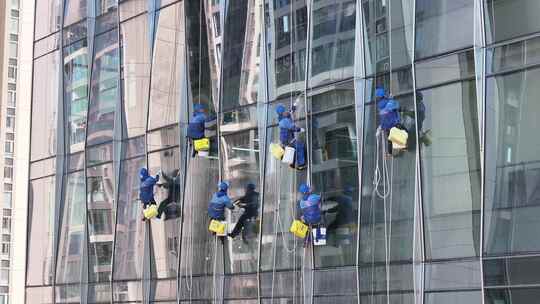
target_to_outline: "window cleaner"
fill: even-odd
[[[147,168],[141,168],[139,172],[140,181],[139,192],[139,198],[143,204],[143,214],[142,221],[153,218],[157,215],[157,208],[156,203],[154,197],[154,187],[159,180],[159,174],[154,177],[150,176]]]
[[[163,171],[161,175],[166,182],[162,184],[158,184],[158,187],[164,187],[167,191],[167,197],[162,201],[161,201],[157,210],[158,214],[156,216],[159,220],[164,212],[166,216],[166,220],[179,217],[180,208],[179,204],[180,200],[180,191],[181,187],[180,182],[180,172],[177,168],[171,172],[170,177]]]
[[[321,197],[320,195],[312,193],[312,189],[306,184],[301,184],[298,191],[302,194],[302,198],[298,203],[299,217],[301,222],[305,225],[309,227],[313,234],[313,241],[315,245],[326,245],[326,228],[322,227]],[[296,232],[299,228],[306,229],[302,226],[296,220],[291,227],[291,231],[296,235],[299,236]],[[305,241],[305,245],[311,241],[309,232]]]
[[[210,148],[210,143],[209,139],[205,137],[205,125],[207,118],[204,105],[199,103],[194,105],[194,111],[192,119],[188,124],[187,133],[187,137],[191,140],[192,146],[192,157],[195,157],[195,155],[205,155]]]
[[[278,124],[280,132],[279,134],[281,147],[284,151],[282,157],[282,161],[289,164],[290,166],[299,170],[304,170],[306,165],[305,154],[305,145],[302,140],[295,138],[295,133],[300,132],[305,132],[305,130],[296,126],[291,117],[291,113],[295,111],[296,109],[295,105],[292,106],[291,111],[286,110],[284,106],[280,104],[276,108],[276,112],[278,116],[279,124]],[[271,149],[272,154],[277,158],[280,154],[275,144]]]
[[[213,196],[210,201],[208,208],[208,215],[210,219],[210,223],[209,230],[219,236],[224,236],[226,228],[225,217],[225,208],[232,210],[235,208],[232,202],[227,193],[229,186],[227,182],[222,181],[218,185],[218,190]]]
[[[238,220],[231,233],[228,234],[229,237],[234,238],[242,232],[242,239],[246,242],[246,231],[248,227],[248,222],[256,219],[258,215],[259,207],[259,193],[255,191],[256,187],[254,183],[247,183],[244,196],[235,201],[235,205],[240,207],[244,209],[244,211]]]
[[[375,92],[378,112],[380,123],[379,127],[383,132],[386,138],[388,138],[387,155],[392,155],[393,149],[398,150],[405,149],[407,144],[408,135],[407,131],[400,123],[399,103],[392,98],[387,97],[384,88],[378,87]]]

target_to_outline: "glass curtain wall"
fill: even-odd
[[[534,303],[540,292],[540,281],[535,276],[540,254],[537,191],[539,146],[535,137],[540,56],[538,1],[528,0],[128,0],[35,0],[35,17],[29,162],[26,285],[26,303],[455,303]],[[326,245],[314,246],[289,232],[292,221],[301,217],[299,186],[306,182],[321,199],[322,224],[327,232]],[[278,105],[291,110],[296,142],[305,144],[307,168],[298,171],[270,155],[268,146],[280,141]],[[408,132],[407,148],[388,156],[384,150],[388,140],[377,131],[382,121],[375,91],[380,88],[397,103],[401,126]],[[234,210],[224,212],[229,237],[219,238],[209,232],[208,204],[220,181],[227,181]],[[144,167],[161,178],[153,192],[161,212],[159,218],[142,222],[143,208],[139,198],[139,170]],[[211,141],[208,155],[193,156],[186,129],[200,107],[205,110],[205,136]],[[5,182],[5,198],[9,201],[12,184]],[[0,253],[9,255],[10,247],[4,241]]]

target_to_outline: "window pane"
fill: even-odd
[[[112,140],[114,125],[114,115],[118,98],[118,89],[119,75],[118,70],[119,66],[118,49],[118,32],[114,30],[96,37],[94,46],[95,50],[93,61],[89,110],[87,138],[87,144],[92,145]]]
[[[416,58],[421,58],[452,50],[463,48],[473,44],[473,26],[474,0],[441,0],[437,1],[427,0],[417,0],[416,3]]]
[[[486,289],[485,304],[525,304],[534,303],[540,296],[540,289],[536,288],[508,288],[504,289]],[[474,302],[479,304],[479,299],[478,302]]]
[[[152,65],[150,95],[149,129],[152,129],[176,123],[179,119],[178,101],[180,100],[180,73],[183,68],[184,56],[184,45],[182,44],[184,32],[184,17],[183,3],[177,3],[159,11],[156,17],[156,33]]]
[[[540,10],[540,2],[535,0],[486,0],[486,36],[489,43],[497,42],[532,33],[540,30],[540,21],[535,14]]]
[[[146,128],[146,120],[147,116],[146,112],[148,101],[149,80],[150,72],[150,49],[148,41],[148,29],[149,31],[148,18],[145,14],[141,16],[123,23],[120,29],[121,33],[122,55],[121,53],[123,74],[122,81],[123,103],[124,105],[125,125],[123,137],[132,137],[143,134]]]
[[[61,0],[36,0],[35,11],[40,13],[35,15],[35,31],[34,35],[36,40],[58,30],[60,28],[61,16]]]
[[[262,10],[258,8],[258,4],[256,0],[248,0],[246,1],[238,1],[228,2],[227,12],[225,20],[224,33],[224,37],[229,37],[223,41],[222,84],[223,95],[221,107],[223,111],[231,109],[237,106],[257,103],[258,97],[259,65],[259,51],[260,27],[257,21],[262,19],[261,15]]]
[[[426,254],[429,259],[440,259],[477,256],[479,252],[480,226],[480,166],[479,129],[475,84],[474,80],[423,91],[423,99],[417,102],[417,111],[419,119],[420,142],[422,143],[421,160],[426,241]]]
[[[356,14],[355,5],[355,1],[345,0],[331,0],[326,5],[318,6],[313,6],[312,36],[313,41],[311,47],[312,56],[311,67],[311,76],[309,79],[310,86],[315,86],[353,76],[354,53],[355,47],[355,20]]]
[[[223,179],[227,180],[230,184],[228,192],[229,196],[233,198],[243,198],[241,204],[245,204],[245,208],[239,208],[240,211],[231,213],[229,224],[232,230],[236,235],[234,239],[229,239],[232,250],[225,260],[225,265],[226,273],[253,272],[257,272],[258,248],[260,217],[260,196],[259,191],[260,187],[259,183],[260,177],[259,172],[259,137],[257,129],[221,136],[223,175]],[[255,188],[249,191],[245,189],[249,183],[253,184]]]
[[[54,196],[55,186],[55,180],[53,176],[41,179],[30,182],[28,214],[28,231],[27,250],[28,254],[26,271],[27,271],[26,285],[47,285],[53,283],[53,240],[54,228],[57,217],[54,213],[55,207],[55,200]]]
[[[459,292],[450,292],[428,293],[425,296],[425,304],[443,304],[466,303],[482,303],[482,293],[479,291],[463,291]]]
[[[182,211],[180,203],[182,193],[181,182],[181,172],[176,173],[180,165],[180,160],[179,149],[175,148],[153,153],[148,155],[148,165],[150,172],[162,171],[159,182],[165,186],[157,188],[155,192],[155,198],[159,205],[160,210],[163,210],[160,220],[155,220],[151,221],[151,245],[153,249],[152,270],[152,278],[167,278],[176,277],[178,266],[178,260],[180,236],[180,228],[181,220],[180,215]]]
[[[86,120],[88,104],[88,79],[89,75],[88,62],[88,49],[85,40],[71,45],[64,50],[64,99],[65,107],[68,115],[67,128],[68,132],[67,138],[70,146],[69,153],[80,151],[84,148],[84,144],[86,128]]]
[[[540,105],[537,101],[540,91],[539,81],[540,69],[535,69],[489,78],[487,79],[486,96],[488,103],[486,110],[486,141],[485,230],[485,249],[488,254],[492,255],[536,252],[540,251],[540,242],[535,233],[540,227],[540,195],[537,190],[540,183],[540,147],[534,139],[537,137],[536,130],[540,125],[537,114],[540,110]]]
[[[86,220],[86,201],[85,180],[83,171],[67,175],[67,181],[65,185],[64,194],[63,216],[62,217],[58,251],[56,279],[57,284],[80,282],[83,269],[83,265],[82,260],[84,244],[83,244]]]
[[[57,116],[57,109],[59,97],[59,73],[58,69],[60,64],[59,51],[55,51],[34,61],[32,113],[31,144],[31,160],[35,160],[45,158],[56,154],[56,138]],[[7,123],[8,127],[14,127],[14,120],[8,118]]]
[[[111,277],[111,267],[113,238],[114,216],[114,211],[113,206],[115,195],[114,173],[112,164],[103,165],[87,169],[87,179],[88,231],[88,253],[89,282],[97,282],[110,281]]]
[[[65,0],[64,9],[64,27],[68,25],[72,24],[86,17],[87,1],[93,1],[91,0]]]
[[[115,242],[115,257],[113,280],[133,280],[142,279],[144,250],[144,243],[146,222],[141,221],[143,207],[139,199],[139,182],[138,172],[141,168],[146,166],[146,157],[141,157],[133,159],[121,161],[121,167],[119,189],[119,195],[117,207],[117,214]],[[126,284],[128,298],[123,300],[140,300],[140,288],[139,284]]]
[[[326,210],[325,221],[327,232],[327,241],[331,246],[319,246],[315,248],[315,267],[324,267],[354,265],[356,261],[356,251],[358,208],[358,187],[357,140],[355,113],[354,107],[315,115],[311,121],[312,138],[311,139],[312,149],[311,153],[313,161],[312,182],[315,191],[323,197],[322,209]],[[317,99],[328,99],[328,93],[312,97],[312,102],[316,103]]]

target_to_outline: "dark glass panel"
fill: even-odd
[[[425,294],[425,304],[443,304],[466,303],[482,303],[482,294],[480,290],[476,291],[463,291],[449,292],[429,293]],[[516,303],[515,301],[511,303]]]
[[[480,226],[480,184],[481,175],[478,116],[475,81],[468,81],[422,91],[423,99],[416,102],[420,127],[421,156],[424,210],[424,225],[426,237],[426,256],[430,259],[440,259],[477,256],[479,252]]]
[[[118,25],[118,15],[116,6],[116,1],[104,0],[96,0],[101,1],[111,2],[106,5],[113,5],[108,8],[106,12],[101,12],[103,14],[96,16],[95,27],[95,33],[98,34],[103,33],[117,27]],[[100,12],[97,11],[98,15]]]
[[[151,172],[155,172],[162,171],[159,183],[165,187],[160,187],[155,190],[155,198],[159,208],[163,208],[163,213],[160,219],[151,221],[151,248],[152,252],[151,267],[152,278],[167,278],[176,277],[178,268],[179,258],[180,229],[181,221],[180,217],[182,210],[180,203],[182,193],[181,176],[182,172],[174,172],[180,168],[180,152],[178,148],[148,154],[148,167]]]
[[[223,113],[221,119],[220,130],[221,134],[225,134],[238,131],[241,129],[255,128],[258,126],[257,117],[260,112],[261,108],[256,105],[250,105],[252,106],[238,108],[229,112]]]
[[[416,64],[416,82],[417,88],[421,88],[436,85],[442,83],[474,76],[475,72],[474,54],[472,50],[454,54],[428,61],[424,61]]]
[[[226,275],[224,278],[224,298],[234,299],[245,298],[256,298],[258,293],[258,284],[257,275],[255,272],[254,274],[242,275]],[[239,300],[237,301],[225,301],[225,303],[253,303],[252,300]]]
[[[358,171],[357,140],[355,112],[353,106],[341,109],[314,115],[311,120],[311,132],[312,182],[314,187],[322,197],[322,208],[325,212],[325,222],[327,230],[327,246],[319,246],[314,248],[315,260],[315,267],[324,267],[352,265],[356,263],[358,207]],[[325,93],[312,98],[314,104],[317,99],[326,99],[329,94]],[[352,93],[350,102],[354,102]]]
[[[357,289],[357,270],[354,268],[336,268],[338,269],[319,270],[314,273],[314,293],[315,297],[320,296],[333,296],[337,297],[342,296],[347,296],[344,298],[356,299]]]
[[[484,251],[489,255],[499,255],[536,252],[540,252],[540,241],[534,233],[540,229],[540,196],[538,190],[540,178],[540,147],[533,139],[537,137],[536,131],[540,126],[538,115],[540,108],[536,97],[540,95],[539,79],[540,75],[540,69],[534,69],[488,78],[486,88],[486,98],[488,102],[486,108],[486,155],[485,166],[486,170],[485,193]]]
[[[49,175],[53,175],[55,173],[56,165],[56,158],[52,158],[46,159],[35,162],[30,164],[30,179],[34,179],[45,176]]]
[[[540,2],[533,0],[485,0],[486,14],[485,20],[486,26],[486,37],[488,43],[493,43],[540,31],[540,19],[537,18],[537,13],[540,9]]]
[[[28,235],[27,244],[26,285],[46,285],[53,284],[54,279],[53,274],[53,263],[54,259],[53,255],[54,247],[54,228],[57,221],[57,216],[55,213],[55,177],[47,177],[30,182],[29,188],[28,209]]]
[[[449,51],[464,48],[473,45],[473,30],[474,0],[441,0],[437,1],[427,0],[416,0],[416,43],[415,54],[416,58],[422,58]]]
[[[222,85],[222,91],[221,110],[224,111],[243,105],[257,103],[258,99],[259,80],[260,42],[261,36],[260,27],[258,21],[262,19],[260,15],[262,11],[257,4],[257,0],[232,0],[227,2],[227,12],[225,21],[223,49]]]
[[[158,150],[159,149],[171,147],[178,145],[180,138],[179,129],[177,125],[172,125],[174,126],[167,127],[154,131],[152,131],[147,134],[148,146],[148,151]]]
[[[125,120],[125,124],[123,130],[123,138],[134,137],[142,134],[146,131],[147,107],[149,95],[150,59],[149,31],[148,16],[142,15],[121,24],[120,31],[121,42],[122,74],[122,85],[123,113]]]
[[[121,168],[118,195],[115,242],[113,279],[116,281],[121,280],[133,280],[142,279],[145,233],[146,221],[141,221],[143,208],[142,204],[139,200],[139,169],[146,166],[146,157],[140,157],[133,159],[121,161]],[[123,285],[120,283],[113,283],[114,295],[116,300],[120,300],[118,299],[120,289],[129,297],[122,300],[137,300],[141,297],[138,291],[139,285],[135,283],[127,283]],[[123,290],[120,286],[126,286],[128,290]],[[153,176],[156,172],[150,172]]]
[[[214,38],[210,32],[211,28],[210,25],[215,21],[205,17],[203,1],[189,1],[185,2],[186,28],[186,39],[188,54],[188,75],[191,93],[191,100],[193,104],[197,103],[205,106],[210,116],[214,114],[217,109],[217,96],[218,92],[217,83],[218,67],[216,64],[215,54],[213,54],[215,45]],[[219,15],[219,12],[214,13]]]
[[[255,185],[256,194],[247,198],[243,203],[248,205],[246,209],[239,207],[234,210],[228,223],[231,233],[235,228],[238,235],[233,239],[229,239],[230,244],[227,249],[225,260],[225,273],[252,272],[257,272],[258,250],[258,241],[260,225],[260,193],[259,195],[260,187],[259,183],[260,179],[259,136],[257,129],[253,129],[221,137],[222,152],[221,157],[223,170],[222,177],[230,183],[228,195],[233,199],[241,199],[247,194],[246,187],[249,183]]]
[[[180,81],[184,61],[184,47],[183,43],[185,34],[184,25],[185,19],[183,6],[183,2],[165,8],[159,11],[156,16],[156,30],[152,63],[150,91],[149,119],[148,128],[153,129],[179,122]]]
[[[143,136],[138,136],[140,137],[133,138],[123,141],[124,146],[123,151],[123,158],[131,158],[136,156],[140,156],[145,154],[145,137]]]
[[[429,263],[425,265],[425,290],[431,291],[436,290],[467,289],[477,289],[481,288],[481,281],[480,262],[476,260],[474,261],[465,261],[436,263]]]
[[[316,3],[312,6],[312,17],[311,72],[309,80],[310,86],[315,86],[330,82],[341,80],[353,76],[353,70],[355,50],[355,26],[356,8],[355,1],[345,0],[333,0]]]
[[[505,289],[486,289],[485,294],[485,304],[527,304],[536,302],[540,296],[540,289],[536,288],[507,288]]]
[[[60,44],[60,35],[57,33],[55,33],[34,43],[34,51],[33,55],[35,59],[36,58],[48,53],[59,48]]]
[[[84,152],[79,152],[69,156],[68,163],[68,171],[70,172],[79,170],[83,169],[85,164],[84,159]]]
[[[389,19],[388,12],[388,1],[372,0],[362,2],[362,10],[364,26],[365,54],[366,72],[368,75],[377,74],[389,71],[390,67],[389,31],[388,20]]]
[[[86,202],[86,193],[84,172],[77,172],[66,176],[67,179],[64,185],[64,201],[62,209],[62,218],[60,222],[60,231],[57,262],[56,281],[57,284],[73,283],[81,282],[82,277],[83,265],[82,257],[85,246]],[[71,288],[65,291],[68,295],[72,293]]]
[[[105,282],[110,281],[111,277],[114,218],[115,213],[113,207],[115,199],[115,193],[114,172],[112,164],[105,164],[87,169],[87,200],[88,234],[88,252],[89,282]]]
[[[35,11],[40,13],[35,14],[35,21],[34,40],[37,40],[51,33],[55,32],[60,28],[61,24],[61,9],[62,7],[61,0],[37,0],[35,4]]]
[[[92,145],[102,143],[113,139],[114,119],[117,101],[119,96],[118,87],[119,78],[118,37],[118,32],[114,30],[95,38],[92,73],[91,80],[90,101],[88,119],[87,144]]]
[[[540,279],[537,274],[540,270],[540,257],[517,257],[513,258],[507,258],[492,260],[484,260],[484,268],[485,286],[519,285],[527,285],[540,284]]]
[[[83,150],[85,142],[88,104],[89,63],[88,47],[86,41],[82,40],[64,49],[64,104],[67,118],[66,125],[66,139],[68,143],[70,153],[77,152]]]
[[[300,271],[288,270],[290,271],[275,271],[277,272],[269,271],[260,273],[260,278],[261,298],[271,298],[274,300],[263,299],[262,303],[275,303],[286,297],[292,297],[296,298],[296,302],[301,303],[301,298],[303,294],[303,284],[302,272]],[[299,268],[301,265],[298,265]]]
[[[30,159],[35,160],[42,159],[56,154],[57,137],[56,139],[59,94],[59,84],[60,52],[56,51],[34,60],[34,67],[32,103],[31,152]]]
[[[72,24],[82,19],[86,18],[87,14],[87,1],[93,1],[91,0],[64,0],[64,27]]]
[[[413,39],[414,7],[414,0],[390,0],[389,10],[390,36],[390,42],[389,46],[391,59],[390,63],[393,70],[410,65],[413,53]],[[410,69],[406,73],[411,74]],[[395,93],[394,88],[391,89]]]

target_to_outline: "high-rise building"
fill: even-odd
[[[15,229],[11,303],[250,303],[535,304],[540,295],[540,239],[534,236],[540,228],[540,140],[535,135],[540,107],[540,0],[23,0],[21,66],[17,120],[15,208],[13,225]],[[241,218],[245,224],[240,236],[219,238],[209,232],[208,204],[220,181],[229,181],[228,196],[237,201],[252,183],[259,194],[248,217],[240,206],[225,213],[229,232]],[[321,197],[322,225],[328,230],[325,246],[295,237],[288,229],[294,219],[301,219],[299,185],[306,183]],[[271,156],[269,145],[280,141],[278,104],[293,109],[297,155],[304,145],[308,163],[304,170],[297,170]],[[144,167],[162,177],[154,192],[158,204],[171,198],[160,219],[141,220],[143,208],[139,198],[139,170]],[[379,130],[386,100],[395,100],[400,127],[409,133],[405,149],[390,152],[385,130]],[[196,108],[204,107],[207,119],[205,134],[211,141],[209,155],[194,155],[186,132]],[[0,134],[8,150],[9,130]],[[10,115],[9,99],[0,113]],[[383,101],[374,94],[385,90]]]

